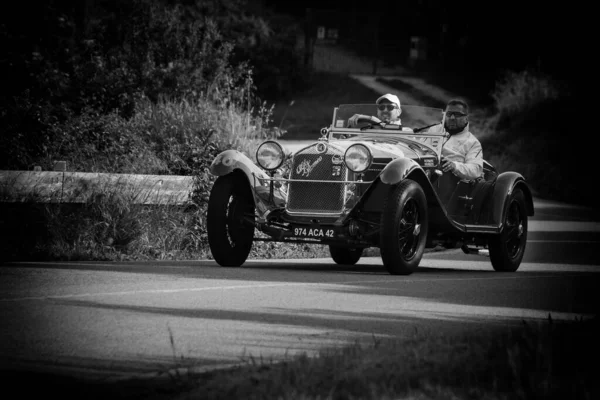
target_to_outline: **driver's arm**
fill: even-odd
[[[357,126],[358,124],[358,120],[363,116],[360,114],[355,114],[349,118],[348,121],[347,127],[349,128],[353,128]]]
[[[373,124],[382,124],[382,121],[380,120],[376,117],[368,115],[360,114],[356,114],[349,118],[348,123],[348,127],[350,128],[357,127],[359,123],[359,122]]]

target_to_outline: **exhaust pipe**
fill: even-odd
[[[464,253],[467,254],[477,255],[489,257],[489,249],[470,247],[464,244],[461,248]]]

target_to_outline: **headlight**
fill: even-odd
[[[365,145],[359,144],[354,144],[347,149],[345,153],[344,160],[347,167],[352,171],[356,173],[361,173],[365,171],[370,167],[372,160],[372,156],[370,151]]]
[[[284,152],[282,147],[279,143],[272,141],[266,141],[259,146],[257,150],[256,157],[258,164],[263,168],[270,171],[275,170],[281,166],[284,160]]]

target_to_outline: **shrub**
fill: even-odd
[[[560,91],[556,83],[550,78],[541,74],[528,70],[518,72],[510,71],[497,83],[495,89],[492,93],[496,108],[501,115],[509,116],[530,112],[532,108],[541,103],[557,100],[560,95]]]
[[[31,15],[22,10],[14,16],[16,21],[5,31],[0,31],[0,36],[8,42],[17,42],[21,45],[0,63],[2,74],[16,78],[11,88],[0,96],[0,123],[3,131],[0,137],[0,169],[29,169],[43,158],[46,163],[54,156],[68,157],[70,150],[80,148],[85,152],[112,150],[127,154],[127,147],[139,148],[138,144],[109,144],[116,140],[114,130],[124,123],[115,117],[130,119],[148,103],[190,101],[215,103],[224,109],[232,104],[248,113],[265,106],[255,107],[254,70],[259,70],[260,82],[275,75],[280,82],[298,75],[294,48],[287,46],[295,31],[288,26],[285,35],[272,35],[267,21],[261,17],[245,15],[242,1],[199,2],[192,4],[172,4],[157,0],[138,0],[117,6],[105,1],[95,2],[82,23],[75,10],[53,2],[42,6]],[[153,161],[146,168],[168,171],[176,169],[180,162],[176,156],[166,167]],[[29,25],[42,22],[49,26],[51,36],[42,38]],[[273,50],[283,56],[265,63],[262,54],[273,55]],[[215,120],[226,129],[234,132],[238,127],[226,126],[223,120]],[[80,130],[84,133],[75,139],[72,134]],[[125,171],[134,170],[133,166],[124,164]],[[259,27],[264,34],[260,35],[251,27]],[[251,68],[247,58],[252,58],[256,65]],[[163,149],[169,149],[170,142],[163,142]],[[277,85],[288,90],[291,84]],[[134,137],[122,140],[138,142]],[[261,90],[269,85],[261,82]],[[105,116],[113,121],[100,120]],[[241,121],[229,120],[233,125]],[[139,154],[144,160],[148,154]]]
[[[493,119],[496,129],[502,130],[508,133],[513,132],[520,136],[524,133],[530,136],[540,136],[547,137],[560,134],[562,130],[570,127],[571,123],[569,118],[564,118],[565,115],[576,115],[572,112],[582,113],[577,107],[573,97],[571,88],[563,83],[544,74],[530,70],[525,70],[520,72],[508,71],[502,79],[498,81],[492,94],[496,114]]]
[[[274,99],[286,98],[303,87],[309,77],[310,73],[304,64],[302,51],[296,43],[302,32],[298,22],[291,17],[279,15],[267,15],[264,20],[254,17],[241,17],[233,32],[237,35],[239,31],[244,32],[237,40],[233,53],[233,60],[246,61],[253,66],[254,78],[258,91],[263,98]]]
[[[482,136],[482,144],[486,158],[501,171],[512,170],[523,174],[539,197],[557,200],[592,205],[594,200],[587,186],[585,171],[591,167],[591,158],[582,156],[578,151],[565,151],[565,146],[571,139],[567,133],[573,131],[573,116],[582,115],[568,88],[544,75],[527,70],[519,72],[510,72],[498,83],[493,94],[497,113],[485,127],[494,133]],[[590,138],[591,133],[588,129],[577,130],[577,140],[584,140]]]
[[[235,148],[252,158],[258,143],[264,139],[278,137],[280,131],[267,127],[271,109],[251,98],[244,110],[238,102],[224,101],[217,104],[202,99],[173,101],[161,99],[155,103],[147,100],[138,102],[134,115],[128,120],[115,112],[102,116],[90,110],[65,122],[52,125],[56,137],[62,139],[48,148],[48,157],[36,160],[46,167],[58,158],[66,160],[71,171],[186,175],[194,177],[188,204],[183,205],[143,206],[133,200],[135,192],[116,191],[110,187],[89,188],[92,192],[87,202],[81,205],[67,205],[21,204],[19,210],[30,210],[33,220],[20,224],[18,220],[9,219],[1,221],[9,230],[19,226],[20,237],[27,247],[14,250],[13,257],[46,257],[64,259],[112,259],[120,257],[141,258],[206,258],[208,254],[205,219],[209,193],[215,178],[209,172],[210,163],[221,150]],[[273,254],[284,254],[269,246],[264,246],[264,251]],[[27,221],[29,213],[24,211],[14,214]]]

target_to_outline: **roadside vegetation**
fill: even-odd
[[[194,372],[194,362],[176,351],[176,339],[172,339],[174,363],[156,376],[156,380],[136,379],[109,384],[84,382],[58,377],[40,381],[49,392],[55,392],[67,398],[112,399],[210,399],[352,400],[391,400],[395,399],[428,400],[451,399],[498,400],[561,400],[565,399],[584,400],[597,398],[599,394],[595,364],[600,352],[597,336],[600,332],[598,320],[553,321],[550,317],[546,320],[525,322],[513,325],[500,324],[461,333],[447,334],[431,331],[417,331],[401,339],[376,338],[342,347],[325,349],[310,355],[306,353],[274,360],[246,354],[239,366],[200,373]]]
[[[296,49],[298,25],[288,17],[266,12],[260,16],[247,14],[244,0],[201,1],[186,5],[156,0],[137,0],[120,5],[107,1],[97,0],[87,9],[84,2],[74,9],[65,4],[50,2],[33,10],[13,9],[14,20],[4,22],[3,40],[19,44],[1,65],[5,76],[13,76],[13,84],[0,97],[1,106],[0,170],[32,170],[35,165],[51,171],[56,160],[66,161],[69,171],[194,176],[194,184],[187,205],[142,206],[133,203],[130,196],[107,189],[93,195],[82,205],[37,204],[34,194],[20,203],[3,203],[0,219],[2,226],[2,259],[118,260],[123,259],[187,259],[210,258],[206,236],[205,217],[208,195],[215,178],[207,172],[212,158],[222,150],[234,148],[252,156],[260,140],[280,137],[283,131],[272,123],[273,107],[259,96],[275,98],[302,84],[309,77],[303,70],[301,55]],[[252,257],[313,257],[321,253],[305,247],[266,243],[255,245]],[[35,24],[46,24],[51,34],[38,36]],[[6,201],[12,194],[8,185],[0,189],[0,196]]]
[[[595,381],[594,362],[600,354],[600,348],[595,337],[600,332],[597,320],[579,320],[567,322],[555,322],[549,317],[547,321],[525,322],[518,326],[499,326],[469,333],[451,335],[432,332],[416,332],[410,337],[392,340],[375,338],[369,343],[356,343],[351,346],[321,351],[316,357],[300,356],[278,363],[271,363],[267,360],[250,359],[245,366],[226,371],[210,372],[189,380],[182,398],[201,399],[243,398],[248,399],[390,399],[528,399],[590,399],[598,396],[598,385]],[[176,381],[185,389],[186,380],[180,375]]]

